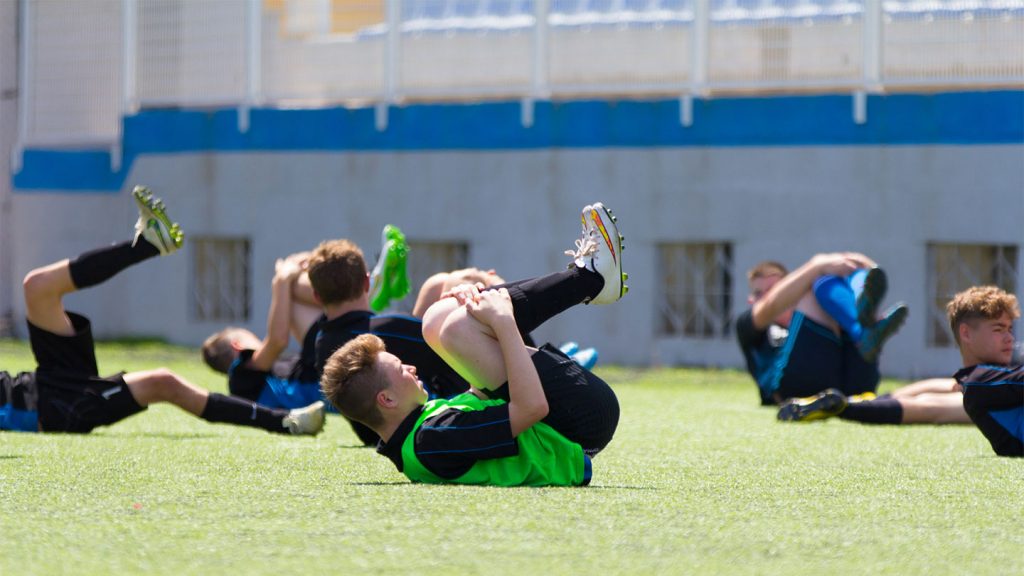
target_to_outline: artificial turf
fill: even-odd
[[[593,484],[584,488],[511,488],[411,485],[386,459],[359,445],[345,421],[333,415],[319,438],[289,437],[224,425],[211,425],[164,404],[86,436],[0,433],[0,574],[603,574],[1022,574],[1024,565],[1024,460],[995,457],[981,434],[971,426],[864,426],[836,420],[806,424],[777,423],[772,409],[758,407],[754,387],[745,374],[732,370],[597,368],[618,393],[623,414],[615,440],[595,459]],[[100,343],[97,353],[103,373],[167,366],[200,385],[223,392],[224,378],[201,365],[196,350],[153,343]],[[0,370],[32,370],[32,355],[24,342],[0,341]]]

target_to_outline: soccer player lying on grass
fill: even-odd
[[[315,370],[314,344],[317,333],[316,324],[322,313],[316,303],[310,303],[312,293],[303,270],[309,253],[298,253],[276,261],[271,290],[271,302],[268,313],[267,334],[262,340],[252,332],[240,327],[228,327],[208,337],[201,348],[204,362],[214,370],[228,375],[228,387],[232,395],[249,399],[269,407],[290,408],[304,406],[321,399],[319,387],[319,373]],[[302,344],[299,356],[281,357],[289,342],[289,334]]]
[[[885,294],[887,283],[884,272],[867,256],[857,253],[817,254],[791,274],[778,262],[762,262],[748,272],[751,309],[740,315],[736,325],[738,341],[745,357],[748,370],[757,384],[763,405],[782,403],[789,398],[810,396],[831,388],[850,396],[875,391],[879,382],[878,359],[884,344],[904,322],[908,312],[905,305],[897,304],[878,319],[877,308]]]
[[[97,426],[108,425],[144,410],[154,402],[169,402],[196,416],[211,422],[222,422],[259,428],[282,434],[316,434],[322,429],[324,405],[319,402],[302,409],[290,410],[270,409],[246,400],[209,392],[188,382],[166,368],[99,377],[89,318],[64,310],[62,298],[65,294],[100,284],[130,266],[155,256],[173,253],[180,248],[184,237],[177,224],[172,224],[165,214],[163,204],[143,187],[136,187],[133,194],[140,212],[134,240],[105,247],[31,271],[24,280],[24,287],[30,343],[38,365],[34,373],[23,372],[16,375],[0,372],[0,430],[87,433]]]
[[[600,203],[583,208],[584,236],[578,243],[570,270],[560,281],[558,290],[530,294],[531,282],[515,283],[482,291],[470,285],[459,288],[430,307],[424,317],[423,333],[429,343],[473,388],[450,399],[429,399],[416,367],[390,351],[382,339],[369,333],[354,338],[329,357],[322,379],[325,394],[346,417],[365,423],[382,437],[377,451],[388,458],[414,482],[502,485],[585,485],[591,478],[590,458],[606,446],[614,434],[619,414],[618,402],[610,386],[548,344],[538,350],[523,344],[524,325],[578,302],[601,304],[617,301],[626,291],[621,265],[621,237],[609,212]],[[554,281],[550,276],[532,282]]]
[[[1013,321],[1020,317],[1020,308],[1016,297],[994,286],[971,287],[957,294],[946,307],[951,328],[960,350],[963,366],[954,376],[963,391],[964,408],[971,419],[989,441],[997,455],[1024,457],[1024,368],[1019,359],[1014,363],[1014,344]]]
[[[324,318],[323,310],[310,284],[306,268],[310,252],[300,252],[277,261],[271,288],[271,302],[268,313],[267,334],[262,340],[251,331],[240,327],[228,327],[208,337],[201,348],[204,362],[214,370],[228,375],[228,387],[232,395],[248,399],[273,408],[298,408],[323,399],[319,382],[320,373],[315,362],[315,343],[319,333],[319,324]],[[404,281],[407,247],[399,228],[389,225],[384,227],[382,252],[372,276],[368,299],[371,307],[386,306],[390,298],[402,298],[408,290],[408,281]],[[299,355],[282,355],[289,342],[289,334],[301,344]],[[376,436],[366,430],[372,442],[376,442]],[[364,431],[360,426],[356,434]]]
[[[324,241],[313,251],[308,263],[307,274],[317,299],[322,305],[325,316],[318,325],[320,332],[316,342],[316,367],[321,373],[330,355],[360,334],[375,334],[383,340],[389,351],[415,367],[429,394],[434,397],[450,397],[465,392],[470,384],[441,358],[424,340],[421,318],[399,314],[375,314],[370,308],[370,279],[362,252],[356,244],[347,239]],[[575,286],[580,272],[576,268],[539,278],[507,285],[514,299],[543,299],[547,303],[536,316],[517,318],[524,338],[545,320],[584,300]],[[375,445],[378,439],[370,429],[354,421],[353,427],[364,444]],[[431,292],[429,281],[421,290],[421,294]],[[420,301],[431,299],[425,296]]]

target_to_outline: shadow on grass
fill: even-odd
[[[0,455],[0,460],[10,460],[23,458],[25,456],[19,455],[15,455],[11,454],[13,455]]]

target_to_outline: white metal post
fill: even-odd
[[[112,172],[118,172],[121,168],[123,160],[123,132],[124,118],[136,112],[138,107],[137,96],[137,76],[138,0],[122,0],[122,12],[121,79],[122,87],[120,116],[114,140],[111,145],[110,156],[110,166]]]
[[[247,26],[246,31],[246,93],[243,101],[238,111],[238,128],[241,133],[248,132],[250,125],[250,109],[262,103],[262,5],[260,0],[247,0],[246,5]]]
[[[535,21],[533,31],[531,57],[531,80],[528,95],[521,103],[521,122],[525,128],[533,125],[535,118],[535,106],[537,100],[544,99],[549,96],[548,80],[548,43],[549,35],[548,18],[550,11],[550,0],[536,0],[534,13]]]
[[[882,46],[882,16],[883,8],[881,0],[865,0],[864,4],[863,25],[863,50],[862,87],[854,95],[854,119],[857,124],[864,124],[867,120],[867,92],[881,92]]]
[[[684,95],[680,103],[680,120],[684,126],[691,126],[693,122],[692,105],[692,97],[704,94],[707,88],[709,49],[709,38],[710,4],[709,0],[693,0],[693,8],[694,12],[691,32],[690,61],[690,90],[688,95]]]
[[[401,58],[401,17],[402,13],[401,0],[387,0],[387,11],[386,15],[388,28],[383,54],[384,74],[383,98],[376,106],[375,115],[376,127],[378,131],[385,131],[388,125],[388,115],[390,105],[398,101],[398,88],[401,78],[399,69]]]
[[[18,87],[18,134],[17,141],[13,147],[11,161],[12,173],[16,174],[20,172],[23,166],[23,159],[24,149],[29,139],[30,125],[32,113],[33,92],[31,83],[32,73],[32,59],[33,55],[32,44],[34,40],[32,5],[32,0],[21,0],[19,6],[20,35],[19,40],[20,47],[19,56]]]

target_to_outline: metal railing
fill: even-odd
[[[692,100],[730,93],[849,91],[856,122],[866,122],[866,94],[890,90],[1024,86],[1024,0],[941,0],[937,2],[878,0],[365,0],[361,3],[333,0],[20,0],[20,118],[13,167],[17,173],[25,147],[111,147],[113,168],[119,165],[122,118],[146,107],[238,107],[240,131],[248,129],[248,110],[255,106],[318,106],[355,102],[375,104],[379,129],[386,127],[391,104],[420,100],[518,99],[523,102],[522,122],[531,124],[536,100],[582,97],[677,96],[680,100],[680,123],[693,123]]]

